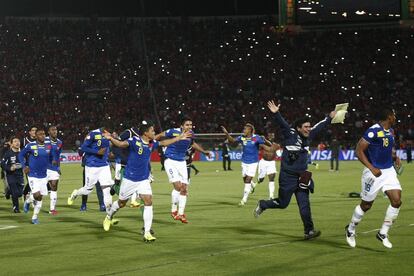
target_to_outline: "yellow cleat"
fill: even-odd
[[[75,189],[71,194],[67,201],[68,205],[72,205],[73,204],[75,199],[77,198],[77,194],[78,190]]]
[[[112,220],[106,216],[103,222],[103,227],[105,231],[109,231],[112,224]]]
[[[152,236],[150,232],[148,232],[144,234],[143,240],[146,242],[153,242],[157,239],[153,236]]]
[[[139,208],[141,206],[140,202],[139,202],[135,200],[136,201],[131,201],[130,206],[132,208]]]

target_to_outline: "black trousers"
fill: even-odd
[[[299,188],[298,184],[299,176],[285,172],[284,170],[281,170],[279,177],[279,185],[278,198],[272,200],[268,200],[264,201],[262,208],[267,209],[269,208],[274,209],[285,209],[290,203],[292,195],[294,194],[296,198],[299,209],[299,211],[304,227],[304,232],[307,233],[315,228],[314,226],[311,214],[311,210],[309,196],[309,190],[305,189]]]
[[[11,196],[12,200],[13,208],[18,210],[19,208],[19,198],[22,196],[24,183],[23,177],[7,176],[7,181],[9,188],[9,192]]]
[[[231,160],[230,156],[222,156],[223,160],[223,169],[226,170],[230,170],[231,168]],[[227,169],[226,167],[226,163],[228,163],[227,165]]]
[[[335,170],[339,170],[339,158],[337,157],[331,157],[330,164],[331,170],[333,170],[334,168],[334,160],[336,161],[335,163]]]

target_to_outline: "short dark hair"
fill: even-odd
[[[14,142],[12,141],[16,139],[18,140],[20,141],[20,139],[16,136],[12,136],[9,141],[10,143]]]
[[[36,128],[37,130],[38,127],[34,125],[31,125],[29,129],[27,130],[30,131],[34,128]]]
[[[185,122],[190,121],[192,122],[192,119],[188,117],[183,117],[182,119],[181,117],[180,124],[180,125],[184,125]]]
[[[45,132],[45,128],[43,127],[38,127],[36,131],[36,133],[40,132],[41,131]]]
[[[139,127],[138,129],[138,133],[139,135],[143,135],[146,132],[152,127],[155,125],[150,121],[143,121]]]
[[[387,108],[381,108],[378,112],[378,116],[377,114],[378,120],[383,121],[387,120],[388,117],[392,115],[395,115],[395,113],[393,109]]]
[[[293,125],[295,129],[300,128],[302,127],[304,123],[310,122],[310,121],[309,117],[301,117],[294,121]]]
[[[48,129],[49,130],[52,128],[57,128],[57,126],[53,124],[49,126]]]

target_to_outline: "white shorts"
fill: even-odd
[[[95,184],[99,181],[101,187],[104,186],[112,186],[113,182],[110,167],[108,164],[107,166],[99,167],[91,167],[85,166],[85,185],[86,189],[91,190],[94,188]]]
[[[259,161],[258,168],[258,177],[261,178],[265,178],[266,175],[275,174],[277,173],[275,160],[269,161],[262,159]]]
[[[149,180],[137,181],[137,182],[129,180],[125,178],[123,178],[121,183],[119,195],[119,199],[122,200],[128,200],[134,193],[138,193],[140,195],[152,195],[152,189]]]
[[[256,172],[258,164],[257,162],[255,163],[247,164],[242,162],[241,164],[242,168],[242,176],[245,177],[245,176],[254,177],[256,174]]]
[[[121,173],[122,165],[119,163],[115,163],[115,180],[121,180]]]
[[[382,173],[380,177],[375,177],[369,169],[365,168],[362,175],[362,186],[361,199],[368,202],[374,201],[380,189],[384,192],[390,190],[402,190],[401,186],[398,179],[394,168],[392,167],[387,169],[381,169]]]
[[[187,184],[189,184],[188,177],[188,173],[186,163],[186,161],[178,161],[167,158],[164,163],[164,166],[167,173],[168,177],[170,183],[179,182]]]
[[[29,186],[30,186],[32,194],[39,192],[40,192],[40,194],[44,196],[48,195],[48,191],[47,187],[48,179],[47,177],[43,178],[28,177]]]
[[[51,170],[48,169],[47,172],[47,177],[48,181],[53,180],[58,180],[60,179],[60,175],[57,171]]]

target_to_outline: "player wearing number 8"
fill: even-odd
[[[397,218],[401,204],[401,186],[397,177],[397,174],[393,166],[394,162],[397,167],[401,166],[401,160],[395,155],[394,144],[394,134],[392,128],[396,120],[395,114],[392,110],[384,109],[380,115],[380,122],[370,127],[365,133],[358,143],[356,151],[360,162],[365,166],[362,176],[362,182],[361,203],[355,209],[350,223],[346,228],[346,239],[351,248],[356,246],[355,234],[357,225],[361,220],[363,216],[371,207],[379,191],[382,190],[389,198],[390,204],[387,210],[383,224],[380,230],[377,234],[377,239],[381,241],[385,247],[392,248],[392,245],[388,238],[388,232],[393,222]]]

